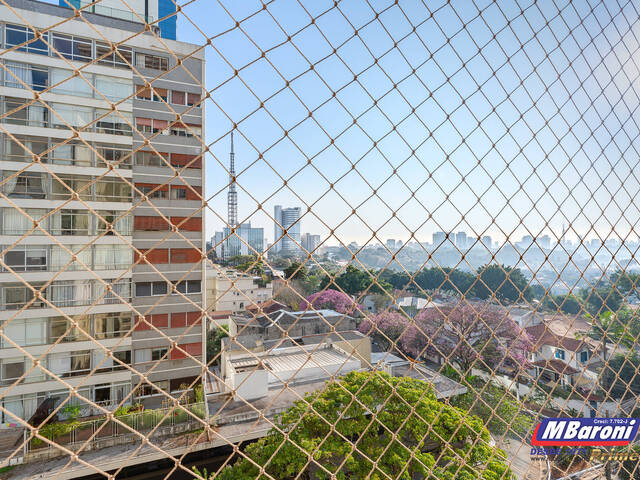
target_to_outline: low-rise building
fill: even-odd
[[[353,330],[357,329],[357,322],[353,317],[330,310],[323,309],[311,311],[289,311],[281,310],[261,315],[232,315],[230,319],[229,332],[230,336],[243,335],[258,335],[264,340],[277,340],[285,337],[295,339],[306,336],[311,335]]]
[[[230,311],[234,313],[244,312],[246,308],[264,303],[272,298],[272,284],[262,284],[262,278],[242,273],[232,269],[207,269],[207,283],[206,298],[208,311]]]

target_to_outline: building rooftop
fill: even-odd
[[[284,310],[279,310],[261,315],[256,316],[250,315],[234,315],[233,318],[237,326],[251,324],[258,326],[267,327],[281,323],[311,320],[319,319],[323,321],[334,318],[351,318],[347,315],[331,310],[323,309],[315,311],[309,310],[292,312]]]
[[[531,363],[533,364],[531,365],[553,371],[560,374],[572,375],[573,374],[580,373],[580,371],[572,367],[559,359],[549,359],[547,360],[539,360]]]

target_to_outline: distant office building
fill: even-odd
[[[388,249],[393,251],[396,247],[396,243],[395,239],[389,239],[386,241],[386,245]]]
[[[481,241],[482,243],[486,248],[491,249],[493,246],[492,238],[490,236],[486,235],[482,237]]]
[[[551,240],[549,235],[544,235],[540,237],[539,236],[538,243],[539,247],[543,248],[541,249],[549,250],[551,246]]]
[[[434,246],[442,244],[445,240],[446,238],[446,234],[441,231],[437,231],[439,232],[434,232],[432,236],[432,243]]]
[[[261,254],[264,250],[264,229],[252,227],[250,221],[237,226],[233,234],[228,226],[224,227],[222,232],[216,232],[211,240],[215,249],[217,259],[227,260],[232,257],[240,255],[254,255]]]
[[[309,252],[312,253],[319,247],[320,243],[320,235],[313,235],[306,232],[302,237],[302,247]],[[349,246],[351,249],[354,245],[356,250],[359,246],[353,241]]]
[[[157,22],[159,18],[169,17],[153,25],[154,30],[163,38],[176,40],[177,26],[176,3],[172,0],[126,0],[101,0],[95,4],[82,10],[84,11],[133,22],[140,22],[143,20],[147,23]],[[80,8],[90,2],[82,0],[59,0],[59,5],[63,7],[71,7]]]
[[[463,249],[467,248],[468,242],[468,238],[466,233],[462,231],[459,231],[455,236],[455,243],[458,248],[462,248]]]
[[[299,246],[301,242],[300,223],[300,219],[301,211],[300,207],[296,207],[284,208],[277,204],[274,208],[274,245],[273,252],[279,254],[295,255],[300,253]]]
[[[399,249],[403,246],[403,244],[402,240],[397,240],[396,243],[396,248]]]

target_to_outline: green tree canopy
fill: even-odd
[[[221,328],[216,328],[208,330],[206,340],[206,344],[207,362],[208,362],[215,358],[213,364],[220,364],[220,359],[218,356],[221,351],[221,342],[222,338],[228,337],[228,326],[222,324]]]
[[[245,452],[252,462],[242,458],[232,466],[225,467],[217,478],[223,480],[265,480],[270,477],[260,474],[259,465],[274,478],[285,480],[294,478],[313,479],[329,479],[333,473],[340,480],[393,478],[407,480],[414,478],[482,480],[511,479],[513,474],[506,464],[504,452],[490,445],[490,436],[481,419],[455,407],[438,402],[426,382],[406,377],[400,379],[381,372],[353,372],[329,384],[321,391],[307,395],[304,400],[313,406],[313,412],[304,401],[298,401],[276,421],[287,437],[274,428],[264,437],[246,448]],[[376,412],[375,417],[371,419],[371,412]]]
[[[519,269],[510,267],[504,265],[490,264],[481,268],[478,276],[479,280],[475,285],[474,289],[477,296],[483,299],[490,298],[494,293],[498,300],[515,302],[522,299],[527,300],[532,300],[532,291],[528,284],[527,279]]]
[[[332,284],[329,277],[325,275],[322,279],[319,286],[320,289],[331,288],[335,288],[333,285],[335,284],[346,293],[350,295],[358,295],[366,290],[366,294],[380,294],[384,291],[391,292],[393,288],[391,284],[381,278],[375,279],[377,273],[370,271],[364,271],[352,265],[348,265],[345,271],[339,275],[334,280]]]

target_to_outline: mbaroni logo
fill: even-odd
[[[549,418],[541,421],[534,430],[531,445],[536,446],[621,446],[628,445],[635,437],[640,423],[635,418]]]

